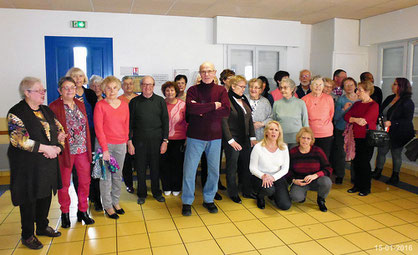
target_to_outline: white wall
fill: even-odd
[[[120,66],[138,66],[141,74],[169,74],[169,78],[173,78],[173,70],[178,68],[189,69],[191,73],[197,70],[199,65],[205,61],[212,61],[220,72],[224,68],[223,44],[214,44],[214,21],[210,18],[177,17],[169,16],[122,14],[31,10],[0,9],[1,26],[0,55],[3,61],[0,62],[0,74],[2,91],[0,98],[2,105],[0,109],[0,117],[4,117],[8,109],[19,100],[17,89],[20,80],[25,76],[34,76],[46,81],[45,63],[44,36],[113,37],[114,63],[114,74],[120,78]],[[303,68],[309,68],[309,55],[310,25],[300,25],[300,46],[296,48],[290,48],[287,55],[289,71],[296,73]],[[70,20],[85,20],[89,23],[87,29],[73,29],[69,27]],[[259,23],[255,19],[254,24]]]
[[[334,49],[334,22],[336,22],[333,19],[325,21],[312,25],[311,44],[311,48],[310,69],[313,75],[320,75],[324,76],[331,77],[333,65],[332,61],[333,57],[332,53]]]
[[[332,70],[341,69],[346,70],[348,76],[353,78],[358,81],[361,73],[369,70],[368,59],[368,48],[359,45],[360,24],[359,20],[347,19],[343,19],[335,18],[334,21],[334,41],[333,62],[333,66]]]
[[[360,45],[369,45],[388,42],[413,38],[418,37],[418,5],[411,7],[388,13],[367,18],[361,20],[360,39]]]

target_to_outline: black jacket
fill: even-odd
[[[32,152],[18,148],[10,144],[8,150],[8,154],[11,176],[10,186],[12,202],[15,206],[21,205],[25,203],[50,196],[52,190],[56,195],[56,191],[62,187],[60,170],[59,169],[58,157],[54,159],[48,159],[38,152],[40,144],[53,145],[61,146],[58,142],[58,128],[55,123],[55,114],[46,106],[40,104],[40,109],[50,126],[51,141],[48,140],[43,127],[41,123],[35,115],[24,99],[10,109],[8,114],[11,113],[17,116],[23,123],[31,139],[35,141],[34,151]]]
[[[412,139],[415,135],[415,133],[412,120],[413,120],[414,110],[415,107],[413,102],[410,97],[403,97],[398,100],[393,106],[388,109],[387,116],[387,120],[391,121],[391,125],[389,129],[389,133],[391,140],[391,144],[393,148],[397,148],[402,147]],[[395,96],[394,94],[387,97],[382,104],[381,108],[381,112],[391,103]]]

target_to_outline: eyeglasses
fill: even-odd
[[[62,89],[68,91],[72,91],[76,90],[76,86],[72,86],[74,87],[62,87]]]
[[[142,86],[154,86],[154,84],[152,83],[143,83]]]
[[[46,89],[43,89],[39,90],[26,90],[30,92],[35,92],[41,94],[45,94],[47,90]]]
[[[207,71],[199,71],[199,72],[201,75],[206,74],[204,75],[210,74],[214,72],[214,70],[209,70]]]
[[[280,86],[280,89],[286,90],[291,88],[288,86]]]
[[[245,90],[246,88],[246,86],[237,86],[239,85],[235,86],[236,87],[238,87]]]

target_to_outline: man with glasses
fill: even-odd
[[[130,114],[130,128],[128,146],[128,151],[130,155],[135,155],[134,166],[138,176],[138,186],[137,190],[138,200],[138,204],[144,204],[147,196],[146,175],[147,165],[150,169],[151,185],[152,196],[161,203],[165,201],[160,188],[159,177],[159,170],[160,154],[164,154],[167,149],[168,139],[169,123],[167,107],[164,99],[153,92],[155,85],[155,80],[150,76],[145,76],[140,83],[142,94],[132,99],[129,104]]]
[[[297,88],[296,93],[298,97],[300,99],[312,91],[310,90],[311,78],[311,73],[309,70],[305,69],[301,71],[300,72],[300,77],[299,75],[300,84]]]
[[[200,83],[189,88],[186,99],[186,111],[189,117],[189,124],[187,132],[187,144],[183,172],[183,189],[182,200],[183,204],[182,213],[185,216],[191,216],[191,206],[194,200],[195,182],[196,172],[202,153],[205,152],[207,158],[208,170],[208,175],[207,180],[203,188],[203,206],[211,213],[217,213],[218,209],[213,202],[218,186],[219,172],[219,167],[222,132],[222,118],[228,116],[230,111],[230,105],[226,89],[223,87],[215,84],[214,79],[215,79],[216,71],[212,63],[206,62],[200,66],[199,72],[202,79]]]

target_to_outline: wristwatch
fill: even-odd
[[[164,142],[168,144],[169,142],[169,140],[167,139],[163,139],[163,143]]]

